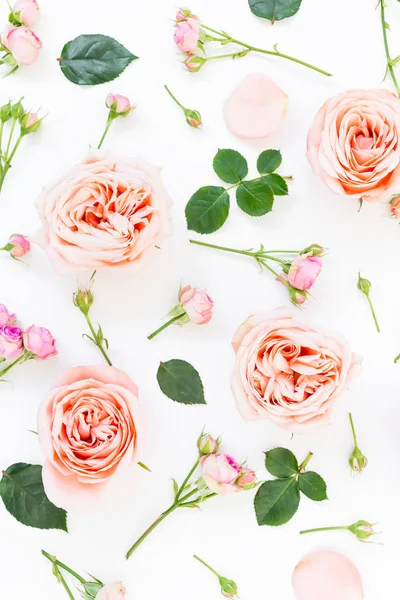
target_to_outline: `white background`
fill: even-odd
[[[114,123],[104,147],[125,155],[140,154],[163,169],[164,181],[174,201],[173,214],[174,232],[144,271],[134,274],[97,273],[92,317],[103,325],[114,364],[127,372],[139,386],[141,400],[148,416],[148,443],[144,460],[153,473],[134,468],[113,481],[97,506],[81,514],[69,514],[69,534],[25,528],[0,508],[0,598],[66,599],[40,549],[44,548],[77,570],[91,572],[104,581],[123,579],[132,600],[220,598],[217,580],[191,557],[195,552],[238,583],[242,600],[269,598],[292,600],[291,575],[296,563],[307,553],[320,548],[340,550],[355,562],[363,577],[366,600],[392,596],[398,582],[399,428],[399,367],[392,362],[400,347],[398,251],[400,247],[399,224],[383,216],[382,206],[365,204],[358,214],[358,202],[335,195],[314,177],[305,157],[305,137],[317,110],[326,98],[351,87],[391,87],[390,80],[382,84],[385,62],[376,0],[305,0],[297,16],[273,26],[251,15],[246,0],[199,0],[190,7],[209,25],[266,48],[279,41],[279,48],[335,73],[331,79],[286,61],[259,56],[210,63],[198,75],[185,72],[172,39],[176,6],[170,0],[68,0],[42,0],[42,17],[36,29],[44,44],[39,62],[0,82],[0,104],[23,95],[25,106],[49,112],[40,132],[24,140],[0,197],[0,240],[5,243],[11,232],[34,233],[40,224],[33,204],[42,187],[83,158],[90,144],[97,144],[107,115],[103,100],[110,90],[128,95],[138,106],[132,117]],[[233,362],[230,340],[237,326],[252,313],[289,303],[284,289],[248,260],[189,245],[183,209],[192,192],[204,184],[220,185],[211,167],[216,148],[233,147],[247,156],[252,177],[259,151],[269,147],[281,148],[284,160],[280,173],[294,176],[289,196],[277,199],[273,213],[258,219],[247,217],[233,202],[227,224],[207,241],[246,248],[263,242],[267,248],[303,247],[314,242],[330,248],[312,300],[297,316],[344,333],[355,352],[364,355],[364,372],[337,404],[333,425],[306,437],[293,438],[268,422],[245,423],[236,411],[229,383]],[[1,256],[0,301],[17,313],[23,324],[47,325],[57,339],[59,356],[44,363],[30,363],[15,370],[0,392],[0,465],[2,469],[17,461],[40,463],[42,459],[35,434],[37,408],[65,368],[102,362],[98,350],[82,338],[84,320],[71,301],[77,278],[56,276],[42,249],[34,248],[27,267]],[[195,442],[202,426],[224,438],[223,449],[256,469],[260,479],[266,478],[262,452],[279,445],[291,448],[301,461],[310,450],[316,453],[310,466],[327,479],[329,501],[318,504],[303,498],[298,512],[288,525],[278,528],[258,528],[252,508],[253,492],[210,501],[200,511],[178,511],[155,532],[127,564],[123,554],[143,530],[171,501],[171,476],[181,481],[196,457]],[[231,137],[221,115],[225,99],[248,73],[267,73],[289,94],[289,104],[283,133],[256,147]],[[115,37],[139,57],[116,82],[87,89],[73,85],[63,77],[56,60],[64,43],[82,33],[103,33]],[[215,315],[209,326],[172,328],[150,343],[146,336],[175,303],[180,281],[207,289],[215,301]],[[159,361],[183,357],[198,368],[205,386],[207,407],[182,407],[161,394],[155,378]],[[384,545],[363,544],[345,532],[298,536],[301,528],[350,523],[359,519],[381,522]],[[367,471],[353,479],[346,462],[353,446],[346,412],[353,411],[361,448],[370,459]],[[204,128],[191,130],[162,87],[166,82],[186,106],[202,111]],[[372,295],[383,333],[376,333],[366,300],[356,288],[358,270],[372,281]],[[388,19],[394,33],[389,37],[395,56],[400,30],[400,5],[389,0]],[[4,2],[1,15],[5,25],[8,11]]]

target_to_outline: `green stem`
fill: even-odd
[[[329,527],[317,528],[306,530],[300,531],[301,535],[309,533],[325,531],[344,530],[348,530],[348,526],[335,526],[333,527]]]
[[[56,565],[70,574],[74,577],[81,583],[86,583],[86,580],[73,570],[65,564],[60,561],[55,557],[46,552],[47,551],[42,550],[42,554],[49,560],[54,564]]]
[[[4,165],[2,173],[0,177],[0,191],[2,188],[2,186],[9,169],[10,169],[12,161],[18,148],[21,141],[24,136],[20,135],[16,142],[14,147],[9,158],[7,158],[9,148],[7,148],[6,154],[4,158]]]
[[[6,149],[5,155],[5,159],[8,163],[8,156],[11,145],[12,139],[17,121],[18,120],[14,118],[13,121],[11,128],[9,137]]]
[[[400,359],[400,354],[399,355],[398,354],[394,360],[395,365]]]
[[[178,100],[168,87],[167,85],[164,85],[164,87],[170,96],[179,107],[184,111],[187,109],[178,101]]]
[[[352,415],[353,414],[349,413],[349,417],[352,433],[354,441],[355,446],[358,447],[358,445],[356,433],[354,424]]]
[[[194,240],[190,238],[189,242],[192,244],[206,247],[215,249],[232,253],[240,254],[246,256],[255,257],[255,252],[248,251],[231,248],[212,244]]]
[[[97,148],[100,149],[102,145],[109,130],[112,123],[113,119],[108,118],[105,129],[99,143]]]
[[[385,7],[384,0],[379,0],[381,7],[381,18],[383,37],[384,44],[387,61],[387,69],[390,74],[398,96],[400,97],[400,87],[397,81],[393,66],[391,63],[392,61],[389,48],[387,36],[387,29],[386,25],[387,25],[385,18]]]
[[[186,477],[179,489],[176,496],[176,500],[179,500],[180,497],[191,477],[197,468],[199,464],[200,460],[200,458],[198,458]]]
[[[92,324],[90,319],[89,314],[84,313],[85,317],[86,320],[93,337],[94,342],[95,340],[95,345],[98,347],[106,361],[112,367],[112,363],[105,350],[101,341],[100,341],[98,336]]]
[[[371,300],[369,295],[367,295],[367,299],[371,310],[374,321],[377,330],[380,334],[380,330],[376,314]]]
[[[256,258],[257,262],[260,263],[268,270],[281,282],[287,287],[289,288],[289,283],[285,280],[283,276],[281,275],[276,271],[269,265],[263,260],[257,260],[257,258],[255,257],[253,258]]]
[[[1,164],[3,160],[2,147],[3,137],[4,123],[2,120],[0,123],[0,171],[1,169]]]
[[[308,464],[312,458],[313,457],[313,453],[311,452],[309,452],[306,458],[301,464],[299,467],[299,473],[300,473],[305,470]]]
[[[148,341],[152,339],[165,329],[175,322],[182,318],[186,313],[184,312],[180,314],[174,317],[173,317],[156,330],[147,337]]]
[[[214,574],[219,578],[221,577],[219,573],[216,571],[207,563],[202,559],[196,555],[193,555],[193,557],[201,563]]]
[[[1,377],[11,370],[14,366],[23,362],[29,359],[24,355],[26,354],[22,354],[22,355],[12,362],[5,368],[1,371],[0,372],[0,377]]]
[[[247,44],[229,36],[219,31],[217,31],[209,27],[202,24],[203,29],[210,31],[219,35],[230,42],[241,46],[248,49],[250,51],[264,54],[283,58],[301,65],[311,69],[320,73],[327,76],[331,76],[332,74],[328,72],[301,60],[286,54],[281,53],[276,50],[266,50]]]

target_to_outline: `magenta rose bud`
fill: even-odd
[[[8,243],[13,247],[9,251],[10,255],[16,258],[21,258],[27,254],[30,250],[30,244],[27,238],[20,234],[15,234],[10,237]]]
[[[204,434],[199,437],[197,445],[200,452],[203,455],[213,454],[216,453],[220,445],[220,439],[217,440],[209,434]]]
[[[188,316],[191,322],[199,325],[208,323],[212,317],[213,301],[206,292],[190,286],[186,286],[180,290],[179,299],[182,307]]]
[[[42,44],[41,40],[37,37],[33,31],[25,27],[16,27],[8,23],[1,36],[1,43],[5,49],[9,51],[18,65],[31,65],[37,60]]]
[[[200,459],[200,464],[202,468],[202,477],[207,487],[213,492],[219,495],[225,495],[237,492],[241,490],[235,483],[241,472],[241,467],[231,456],[224,454],[212,454],[205,456]]]
[[[288,280],[291,285],[298,290],[309,290],[315,283],[318,277],[322,267],[322,260],[320,256],[314,256],[310,253],[300,254],[296,256],[291,265],[288,274]]]
[[[180,51],[185,54],[189,54],[195,51],[199,42],[200,30],[200,23],[198,17],[191,16],[182,21],[183,20],[178,21],[174,35],[174,40]]]
[[[38,4],[36,0],[17,0],[13,7],[11,17],[15,21],[27,27],[31,27],[37,23],[40,13]]]
[[[100,589],[100,590],[95,597],[95,600],[124,600],[125,598],[126,590],[121,582],[114,582],[107,585]]]
[[[256,473],[252,470],[248,468],[243,468],[238,479],[237,478],[236,485],[237,485],[244,490],[249,490],[255,487],[257,478]]]
[[[45,328],[32,325],[23,333],[23,341],[25,350],[34,354],[37,359],[44,360],[57,354],[57,352],[54,339],[50,332]]]
[[[0,304],[0,327],[3,327],[7,325],[12,325],[15,323],[16,319],[16,315],[14,314],[10,314],[8,310],[4,304]]]
[[[128,98],[119,94],[115,94],[109,93],[106,99],[106,105],[111,111],[115,113],[119,116],[126,116],[132,111],[134,107]]]
[[[0,357],[7,359],[13,359],[18,358],[22,354],[23,350],[23,345],[22,332],[20,328],[7,325],[0,328]]]

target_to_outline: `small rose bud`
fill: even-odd
[[[200,113],[196,110],[185,109],[185,113],[186,121],[191,127],[196,128],[200,127],[202,124],[202,119]]]
[[[95,596],[95,600],[124,600],[125,598],[126,590],[121,582],[116,582],[105,585]]]
[[[8,325],[4,325],[6,326],[0,327],[0,357],[7,359],[15,359],[19,357],[23,351],[23,343],[22,332],[20,328]]]
[[[186,286],[180,290],[179,297],[180,303],[183,309],[189,317],[190,321],[198,325],[206,324],[210,321],[212,317],[213,301],[209,295],[203,290]]]
[[[41,125],[43,119],[39,118],[37,113],[26,113],[20,118],[21,134],[23,135],[27,135],[31,133],[36,132],[40,129]]]
[[[74,304],[79,308],[84,315],[88,315],[90,308],[93,304],[94,298],[93,294],[90,289],[83,290],[85,289],[80,289],[74,294],[73,299]]]
[[[400,195],[395,195],[397,196],[393,196],[389,203],[390,207],[390,214],[393,218],[398,219],[400,219]]]
[[[109,108],[111,113],[113,113],[114,118],[121,116],[127,116],[135,107],[130,102],[128,98],[119,94],[115,94],[109,93],[106,99],[106,106]]]
[[[36,0],[18,0],[14,5],[9,17],[9,21],[15,25],[24,25],[27,27],[31,27],[36,24],[39,17],[39,8],[38,4]]]
[[[311,244],[311,245],[305,248],[300,254],[310,254],[313,256],[323,256],[326,251],[327,250],[323,247],[317,244]]]
[[[11,117],[12,116],[11,111],[11,104],[9,101],[7,104],[2,106],[0,109],[0,121],[3,123],[7,122]]]
[[[27,254],[30,250],[30,243],[26,237],[20,234],[15,234],[10,237],[8,243],[6,247],[12,246],[8,251],[12,257],[16,258],[21,258]]]
[[[236,583],[232,580],[230,580],[224,577],[219,577],[219,581],[221,586],[221,591],[222,595],[228,598],[232,599],[238,597],[238,588]]]
[[[212,454],[216,453],[220,445],[221,441],[219,438],[217,440],[213,438],[210,434],[202,434],[199,438],[197,444],[199,450],[201,455],[205,455]]]
[[[185,65],[187,69],[191,72],[198,72],[204,65],[207,61],[208,60],[204,58],[196,55],[195,54],[191,54],[184,62]]]
[[[3,327],[7,325],[13,325],[16,321],[16,315],[14,314],[10,314],[8,310],[4,304],[0,304],[0,327]]]
[[[360,291],[362,291],[367,297],[369,294],[371,289],[371,285],[372,285],[370,281],[366,279],[361,277],[359,273],[357,286]]]
[[[174,40],[180,51],[186,54],[191,54],[196,50],[200,36],[200,22],[198,17],[194,16],[187,16],[184,20],[180,20],[176,23],[176,27],[174,35]]]
[[[368,462],[367,458],[366,458],[358,447],[355,447],[355,448],[352,454],[349,459],[349,463],[350,467],[354,472],[359,473],[367,467]]]
[[[363,541],[378,533],[374,528],[373,524],[363,520],[360,520],[355,523],[349,526],[348,530],[355,535],[359,540]]]
[[[190,17],[199,20],[197,16],[192,13],[189,9],[181,8],[177,11],[176,17],[176,21],[184,21],[188,18]]]
[[[23,334],[23,341],[25,350],[33,354],[38,360],[44,360],[57,354],[54,338],[47,328],[32,326],[28,327]]]
[[[33,31],[25,27],[16,27],[10,24],[9,23],[1,35],[1,43],[5,49],[9,51],[16,64],[21,65],[28,65],[32,64],[37,60],[42,44],[41,40],[36,35]]]
[[[289,286],[288,289],[291,300],[292,303],[297,306],[300,306],[306,302],[308,293],[306,291],[298,290],[294,288],[291,286]]]
[[[292,262],[288,274],[288,281],[295,289],[300,291],[309,290],[315,283],[319,275],[322,268],[322,261],[320,256],[314,256],[311,251],[307,253],[297,255]]]
[[[248,468],[243,468],[235,484],[244,490],[249,490],[254,488],[257,484],[256,480],[257,478],[256,473],[252,470]]]
[[[17,102],[11,105],[10,109],[12,118],[16,119],[16,120],[21,118],[23,116],[24,112],[24,108],[20,100]]]

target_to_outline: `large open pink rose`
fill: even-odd
[[[239,411],[244,419],[270,419],[283,428],[295,433],[306,433],[315,428],[329,423],[333,405],[354,374],[362,359],[352,354],[347,342],[338,335],[318,330],[298,320],[289,309],[284,307],[268,313],[253,315],[239,327],[233,339],[233,347],[236,353],[236,361],[232,381],[232,388]]]
[[[79,367],[68,370],[40,407],[38,417],[38,432],[40,444],[46,459],[43,469],[43,481],[46,493],[53,503],[68,510],[88,506],[100,494],[110,478],[123,467],[139,460],[138,456],[143,440],[144,419],[139,406],[137,387],[125,373],[113,367],[105,366]]]
[[[92,150],[83,162],[75,166],[56,183],[43,191],[37,202],[38,211],[44,227],[35,240],[45,247],[58,272],[88,271],[106,267],[136,267],[171,229],[169,211],[171,201],[163,185],[160,175],[160,170],[140,158],[124,158]]]
[[[389,200],[392,187],[400,184],[400,100],[395,94],[383,89],[372,90],[350,90],[329,99],[318,112],[308,136],[307,145],[307,155],[314,172],[334,191],[343,195],[354,196],[369,201]]]

